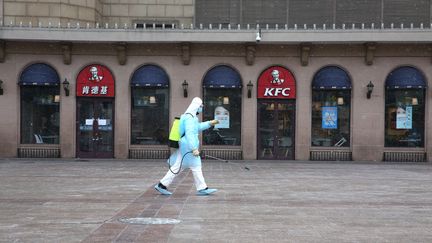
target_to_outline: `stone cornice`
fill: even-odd
[[[211,30],[189,29],[160,30],[156,29],[88,29],[46,28],[10,27],[0,27],[0,39],[5,40],[30,41],[94,42],[109,43],[115,42],[134,43],[179,43],[183,42],[194,43],[238,43],[255,42],[255,30]],[[339,30],[335,30],[262,30],[263,34],[260,44],[298,44],[306,42],[314,44],[319,43],[330,44],[345,43],[364,43],[368,42],[383,43],[428,43],[432,42],[432,29],[389,29]]]

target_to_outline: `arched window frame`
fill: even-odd
[[[203,100],[204,104],[203,115],[203,120],[209,120],[216,119],[220,120],[220,124],[216,125],[216,126],[204,131],[203,136],[203,145],[239,146],[241,145],[241,133],[242,99],[242,80],[238,71],[229,65],[222,64],[212,67],[204,76],[202,85],[203,89]]]
[[[401,66],[392,70],[387,77],[385,83],[385,136],[384,147],[391,147],[423,148],[425,143],[425,113],[426,93],[427,83],[424,74],[417,68],[409,66]]]
[[[133,74],[130,81],[131,89],[131,139],[130,141],[132,145],[165,145],[168,143],[169,123],[169,100],[170,96],[169,87],[169,79],[168,75],[164,69],[157,65],[151,64],[146,64],[139,67]]]
[[[343,68],[333,65],[322,67],[315,75],[312,82],[312,108],[311,139],[311,146],[318,147],[350,147],[351,135],[351,79],[346,71]]]
[[[20,75],[18,83],[20,87],[20,122],[21,120],[20,141],[21,144],[59,144],[60,122],[60,79],[56,70],[50,65],[43,63],[34,63],[24,68]]]

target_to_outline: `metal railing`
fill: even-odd
[[[243,158],[242,154],[242,150],[238,149],[203,149],[202,152],[203,153],[210,156],[215,157],[226,160],[242,160]]]
[[[426,153],[424,152],[384,152],[383,157],[383,161],[388,162],[426,162]]]
[[[130,149],[129,152],[129,158],[132,159],[167,159],[170,154],[170,152],[168,148],[166,149]]]
[[[18,148],[18,157],[21,158],[60,158],[61,156],[60,149],[58,148]]]
[[[24,28],[77,29],[102,29],[119,30],[123,29],[132,30],[162,30],[166,31],[173,30],[227,30],[235,31],[246,30],[255,30],[284,31],[306,31],[304,30],[315,31],[344,30],[352,31],[353,30],[408,30],[432,30],[432,23],[428,24],[421,23],[417,25],[413,23],[387,24],[382,23],[377,26],[373,23],[370,24],[362,23],[343,24],[339,25],[334,24],[330,25],[322,24],[295,24],[291,25],[285,24],[281,25],[277,24],[271,25],[267,24],[263,25],[257,24],[191,24],[189,25],[173,23],[162,23],[158,22],[142,23],[136,23],[132,24],[128,23],[107,23],[109,22],[101,23],[97,22],[93,23],[88,22],[84,24],[81,22],[69,22],[65,23],[59,22],[55,23],[49,22],[39,22],[35,23],[31,21],[27,22],[22,21],[18,22],[11,21],[6,23],[0,20],[0,27],[5,28]]]
[[[324,151],[320,150],[318,151],[310,151],[310,160],[315,161],[351,161],[352,159],[352,152],[348,151],[340,151],[328,150]]]

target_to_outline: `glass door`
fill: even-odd
[[[295,100],[259,100],[258,105],[258,156],[257,154],[258,159],[294,160],[294,145],[295,138],[294,134],[295,128]]]
[[[114,116],[113,99],[93,98],[80,98],[77,102],[77,157],[82,158],[114,158],[114,133],[113,135],[114,127]]]

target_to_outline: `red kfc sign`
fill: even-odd
[[[272,66],[263,71],[258,80],[258,98],[275,99],[296,99],[296,86],[294,77],[291,72],[287,69],[283,67],[279,66]]]
[[[92,64],[94,65],[89,65],[82,69],[78,75],[77,82],[76,95],[82,97],[114,97],[115,91],[114,79],[112,74],[110,70],[106,67],[102,65],[96,64]]]

